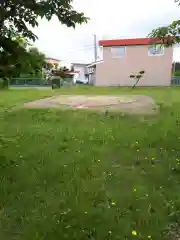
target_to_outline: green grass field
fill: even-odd
[[[153,89],[143,88],[134,90],[115,88],[84,88],[63,89],[58,91],[42,90],[13,90],[0,92],[0,213],[0,239],[5,240],[100,240],[149,239],[156,240],[165,239],[175,240],[180,238],[179,228],[180,214],[180,88]],[[150,95],[160,104],[160,113],[155,116],[144,117],[140,116],[122,116],[118,113],[110,113],[106,115],[102,113],[85,111],[35,110],[21,109],[12,111],[13,107],[28,101],[56,94],[106,94],[111,95],[132,93]]]

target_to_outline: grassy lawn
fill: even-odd
[[[15,90],[1,91],[0,94],[0,111],[4,111],[4,109],[10,109],[13,107],[20,105],[25,102],[31,101],[42,98],[51,96],[55,93],[53,91],[49,90],[36,90],[28,89],[30,90],[24,89],[22,90]]]
[[[100,240],[151,239],[156,240],[165,239],[176,240],[179,231],[180,209],[180,89],[176,88],[152,89],[135,89],[134,94],[145,94],[153,97],[161,106],[161,111],[159,115],[151,117],[139,117],[122,116],[112,113],[107,115],[88,111],[31,110],[23,109],[15,111],[5,111],[13,107],[27,101],[57,94],[132,94],[132,89],[108,88],[85,88],[60,89],[59,91],[15,90],[1,92],[0,105],[1,113],[0,124],[0,235],[1,240],[62,240],[66,239],[73,240]],[[170,225],[174,229],[167,230]]]

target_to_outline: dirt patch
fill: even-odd
[[[78,95],[74,96],[64,95],[60,95],[62,96],[57,96],[49,98],[42,99],[27,103],[24,104],[24,107],[29,108],[59,108],[82,109],[89,109],[103,111],[119,111],[124,113],[135,114],[152,114],[157,113],[158,108],[154,101],[151,97],[145,96],[139,96],[135,95],[127,96],[84,96]]]

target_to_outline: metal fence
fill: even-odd
[[[11,86],[20,87],[35,87],[37,86],[42,87],[51,86],[52,84],[52,83],[56,85],[56,87],[69,86],[73,84],[73,78],[69,78],[65,77],[67,78],[61,78],[54,80],[48,80],[41,78],[11,78],[9,82],[10,87]]]
[[[175,77],[177,76],[173,76],[171,80],[171,85],[175,86],[179,86],[178,85],[180,86],[180,78],[179,76]]]
[[[45,85],[45,83],[44,79],[40,78],[11,78],[9,84],[12,86],[41,86]]]

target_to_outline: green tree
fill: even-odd
[[[26,57],[23,58],[25,59],[22,59],[19,70],[19,76],[20,74],[27,75],[36,75],[36,76],[40,75],[45,64],[45,55],[38,50],[37,48],[33,47],[31,47],[27,52]]]
[[[76,23],[80,24],[85,22],[89,19],[85,17],[83,13],[79,13],[75,11],[72,5],[72,0],[1,0],[0,3],[0,59],[2,67],[0,67],[0,77],[4,77],[11,75],[14,67],[18,67],[19,62],[23,55],[27,53],[22,43],[16,40],[23,38],[26,43],[27,39],[34,41],[38,37],[31,31],[29,27],[34,27],[38,26],[38,18],[45,18],[49,21],[55,15],[63,25],[64,24],[69,27],[75,27]],[[6,70],[3,66],[7,66]]]
[[[14,42],[18,43],[18,54],[14,57],[6,51],[1,51],[0,54],[0,76],[2,79],[5,75],[6,78],[13,76],[11,77],[18,77],[21,75],[26,75],[24,76],[30,75],[34,75],[38,76],[41,73],[45,63],[45,55],[38,50],[38,49],[34,47],[26,48],[28,47],[28,43],[22,38],[16,38],[18,39],[13,39]]]
[[[11,52],[9,48],[6,48],[8,49],[1,47],[0,50],[0,78],[6,79],[11,76],[14,75],[15,71],[16,73],[23,63],[22,59],[26,58],[27,57],[27,53],[26,48],[27,44],[25,40],[19,37],[15,38],[16,37],[13,37],[11,43],[9,40],[9,47],[11,48]]]
[[[166,26],[163,26],[153,30],[148,36],[154,39],[161,40],[162,43],[168,45],[166,46],[170,46],[176,43],[180,43],[180,20],[175,20],[177,21],[173,21],[170,25]],[[175,3],[177,3],[179,7],[180,5],[180,0],[175,0]]]

